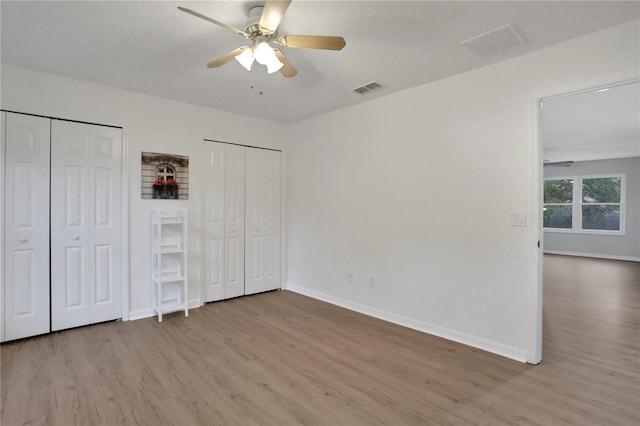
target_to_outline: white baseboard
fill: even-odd
[[[525,363],[527,358],[526,350],[509,346],[482,338],[424,322],[386,311],[353,302],[300,286],[288,282],[285,289],[294,292],[370,316],[409,328],[456,342],[460,343],[493,353],[518,361]]]
[[[624,256],[611,255],[576,252],[572,252],[553,250],[548,250],[544,249],[544,254],[562,255],[569,256],[585,257],[615,260],[631,261],[636,262],[640,262],[640,257]]]
[[[134,320],[138,320],[140,319],[152,317],[157,315],[153,308],[140,309],[142,310],[131,311],[129,314],[129,320],[133,321]],[[199,299],[191,299],[188,303],[189,310],[197,308],[202,306]]]

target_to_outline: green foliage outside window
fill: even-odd
[[[544,182],[544,204],[555,203],[572,203],[573,197],[573,179],[565,179],[563,180],[548,180]]]
[[[606,177],[604,178],[584,178],[582,181],[582,199],[583,203],[619,203],[621,194],[621,178],[616,178]]]

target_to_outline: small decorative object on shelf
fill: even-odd
[[[158,321],[162,322],[163,314],[184,310],[185,316],[188,316],[187,252],[187,209],[181,208],[173,211],[158,209],[152,209],[152,265],[153,303],[154,309],[158,316]]]

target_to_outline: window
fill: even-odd
[[[582,229],[620,231],[621,193],[621,177],[603,177],[601,178],[586,178],[582,179]]]
[[[573,216],[572,212],[573,206],[573,179],[556,179],[552,180],[546,180],[544,186],[544,196],[543,223],[545,228],[572,229],[573,225]]]
[[[622,217],[624,181],[622,175],[612,175],[608,176],[599,176],[567,177],[546,179],[544,183],[544,193],[543,226],[547,231],[589,233],[616,234],[624,234]]]
[[[158,179],[167,180],[171,179],[175,179],[176,174],[175,172],[175,168],[172,166],[168,164],[161,164],[156,167],[156,175]]]

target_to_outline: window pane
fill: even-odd
[[[620,206],[608,205],[587,205],[582,207],[582,229],[603,230],[620,230]]]
[[[606,178],[585,178],[582,182],[582,192],[583,202],[588,203],[620,203],[620,198],[621,178]]]
[[[543,226],[547,228],[553,228],[572,229],[572,206],[568,206],[544,206],[543,213]]]
[[[545,180],[544,185],[544,203],[572,203],[573,183],[573,179],[565,179],[563,180]]]

